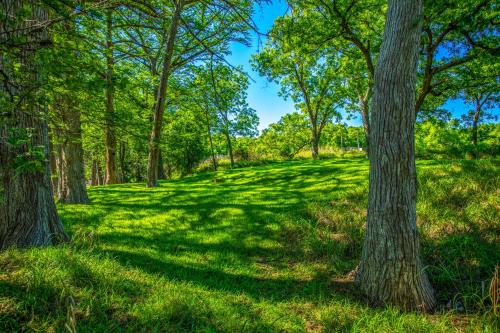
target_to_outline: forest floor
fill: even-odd
[[[0,331],[79,332],[354,332],[499,332],[499,317],[494,316],[488,294],[489,282],[500,259],[500,163],[493,161],[418,161],[419,182],[418,221],[421,232],[423,257],[432,283],[436,290],[439,306],[434,314],[403,313],[391,308],[371,308],[360,294],[348,273],[355,267],[360,257],[366,213],[368,162],[362,158],[280,162],[261,166],[194,175],[177,180],[162,181],[159,188],[146,189],[144,184],[125,184],[89,188],[90,206],[59,205],[60,215],[73,240],[70,244],[44,249],[10,250],[0,254]]]

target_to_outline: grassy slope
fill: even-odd
[[[466,313],[459,314],[442,308],[432,315],[403,314],[393,309],[373,309],[367,306],[346,274],[356,266],[361,250],[367,186],[367,162],[362,159],[328,160],[318,161],[296,161],[194,176],[172,181],[164,181],[158,189],[145,189],[143,183],[90,188],[89,193],[92,202],[90,206],[60,206],[59,211],[67,228],[73,237],[73,244],[48,249],[14,250],[0,254],[0,330],[13,331],[19,330],[60,331],[74,320],[78,332],[119,331],[273,332],[396,331],[422,332],[459,330],[494,332],[499,325],[486,301],[482,300],[481,281],[487,281],[500,257],[499,234],[500,182],[497,162],[419,162],[419,222],[422,232],[424,256],[441,305],[452,299],[465,303]]]

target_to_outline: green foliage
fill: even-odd
[[[268,128],[264,130],[258,141],[259,146],[259,150],[262,154],[267,155],[289,158],[293,158],[297,153],[311,143],[310,125],[307,119],[303,114],[297,113],[285,114],[276,124],[270,124]]]
[[[471,136],[470,129],[466,127],[464,128],[460,127],[457,119],[447,122],[431,119],[426,121],[416,123],[415,144],[417,157],[427,159],[445,158],[448,159],[457,158],[462,159],[467,157],[476,150],[471,143]],[[485,158],[491,157],[496,158],[500,152],[499,148],[500,138],[500,124],[483,124],[479,126],[478,142],[479,141],[477,149],[480,157]]]
[[[167,121],[168,123],[164,130],[164,139],[167,143],[162,151],[164,152],[164,157],[170,167],[177,171],[182,175],[191,173],[193,169],[206,155],[204,148],[204,131],[201,124],[193,113],[188,110],[179,110],[168,117]]]

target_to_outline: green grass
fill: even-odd
[[[0,331],[67,331],[66,325],[74,325],[78,332],[343,332],[444,332],[453,331],[494,332],[499,329],[499,318],[494,316],[486,292],[494,267],[500,260],[499,231],[500,188],[499,163],[490,161],[419,162],[419,185],[418,220],[421,230],[423,255],[440,303],[435,314],[402,313],[394,309],[370,308],[348,275],[358,262],[361,250],[365,217],[368,165],[364,158],[282,162],[248,168],[201,174],[178,180],[163,181],[158,189],[146,189],[143,184],[127,184],[89,188],[91,206],[59,205],[59,212],[73,240],[71,244],[45,249],[10,250],[0,254]],[[445,307],[449,300],[463,303],[466,311],[460,312]]]

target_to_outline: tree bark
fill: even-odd
[[[98,173],[98,169],[97,162],[94,158],[94,160],[92,160],[91,174],[91,184],[92,186],[96,186],[99,185]]]
[[[206,105],[205,110],[205,114],[207,125],[207,133],[209,140],[210,147],[212,160],[213,170],[213,171],[217,171],[217,161],[215,155],[213,144],[213,140],[212,138],[210,117],[208,109],[208,105]]]
[[[55,194],[55,196],[59,197],[60,193],[62,193],[64,184],[63,180],[64,178],[63,155],[63,145],[59,142],[56,146],[56,151],[57,171],[58,176],[57,181],[57,186]]]
[[[125,161],[126,149],[126,145],[124,142],[120,142],[119,149],[119,153],[120,173],[120,177],[119,181],[123,183],[124,182],[126,181],[126,166]]]
[[[8,49],[0,55],[0,70],[8,76],[12,75],[8,81],[3,78],[0,87],[0,94],[10,96],[14,102],[4,106],[5,121],[0,126],[0,250],[12,247],[46,246],[69,239],[57,214],[51,183],[48,149],[48,125],[46,119],[47,108],[38,103],[37,98],[32,94],[40,87],[39,66],[34,58],[38,49],[51,44],[46,29],[33,29],[33,24],[43,25],[49,19],[48,12],[35,1],[26,1],[14,0],[0,2],[0,10],[8,17],[17,18],[14,24],[5,23],[0,25],[0,37],[4,40],[21,38],[26,43],[15,49]],[[27,136],[27,143],[16,145],[10,144],[8,138],[17,133],[27,133],[31,131],[31,136]],[[25,75],[24,80],[16,80],[13,76],[15,63],[19,63]],[[24,159],[24,166],[34,161],[35,168],[19,169],[19,158]],[[23,20],[19,19],[21,10],[26,11],[26,6],[30,6],[30,17]],[[44,156],[34,154],[36,150]],[[15,84],[11,84],[15,80]]]
[[[59,202],[63,203],[82,204],[88,203],[88,199],[85,180],[82,140],[82,134],[80,112],[74,108],[69,96],[63,96],[58,104],[56,108],[64,126],[63,134],[61,148],[61,170],[59,179],[61,186],[57,194]]]
[[[51,139],[50,134],[49,137],[49,156],[50,162],[51,180],[52,188],[54,192],[57,191],[58,182],[57,165],[56,153],[54,145]]]
[[[312,158],[315,160],[317,160],[319,156],[319,135],[316,130],[315,126],[313,126],[312,131],[311,146],[311,150]]]
[[[114,184],[118,183],[116,162],[116,148],[117,144],[114,120],[114,95],[115,91],[114,86],[114,61],[113,50],[114,46],[112,36],[113,29],[112,12],[112,8],[106,10],[106,63],[107,67],[106,72],[105,103],[106,112],[105,123],[105,153],[106,167],[105,184]]]
[[[357,277],[361,288],[374,304],[390,304],[405,310],[417,309],[424,311],[431,310],[435,305],[433,290],[429,282],[420,258],[419,239],[416,222],[416,172],[414,150],[415,97],[417,56],[423,11],[422,0],[390,0],[381,50],[375,74],[375,85],[371,111],[370,156],[370,176],[368,210],[368,220],[362,256]]]
[[[364,98],[360,98],[360,110],[362,121],[366,142],[366,156],[369,160],[369,154],[370,130],[370,126],[369,105],[369,101]]]
[[[166,101],[166,97],[168,82],[171,72],[171,65],[173,56],[174,46],[180,20],[180,18],[184,4],[184,0],[175,1],[175,9],[171,24],[168,33],[168,37],[165,56],[163,62],[162,71],[156,99],[154,107],[152,130],[148,146],[149,153],[148,154],[147,179],[146,184],[147,187],[154,187],[158,186],[158,167],[160,151],[160,142],[163,119],[164,112]]]
[[[103,171],[100,165],[98,163],[97,165],[97,173],[98,185],[104,185],[105,183],[105,176],[103,175]]]
[[[158,169],[157,173],[159,181],[160,180],[165,179],[164,166],[163,157],[162,159],[161,149],[159,152]]]

